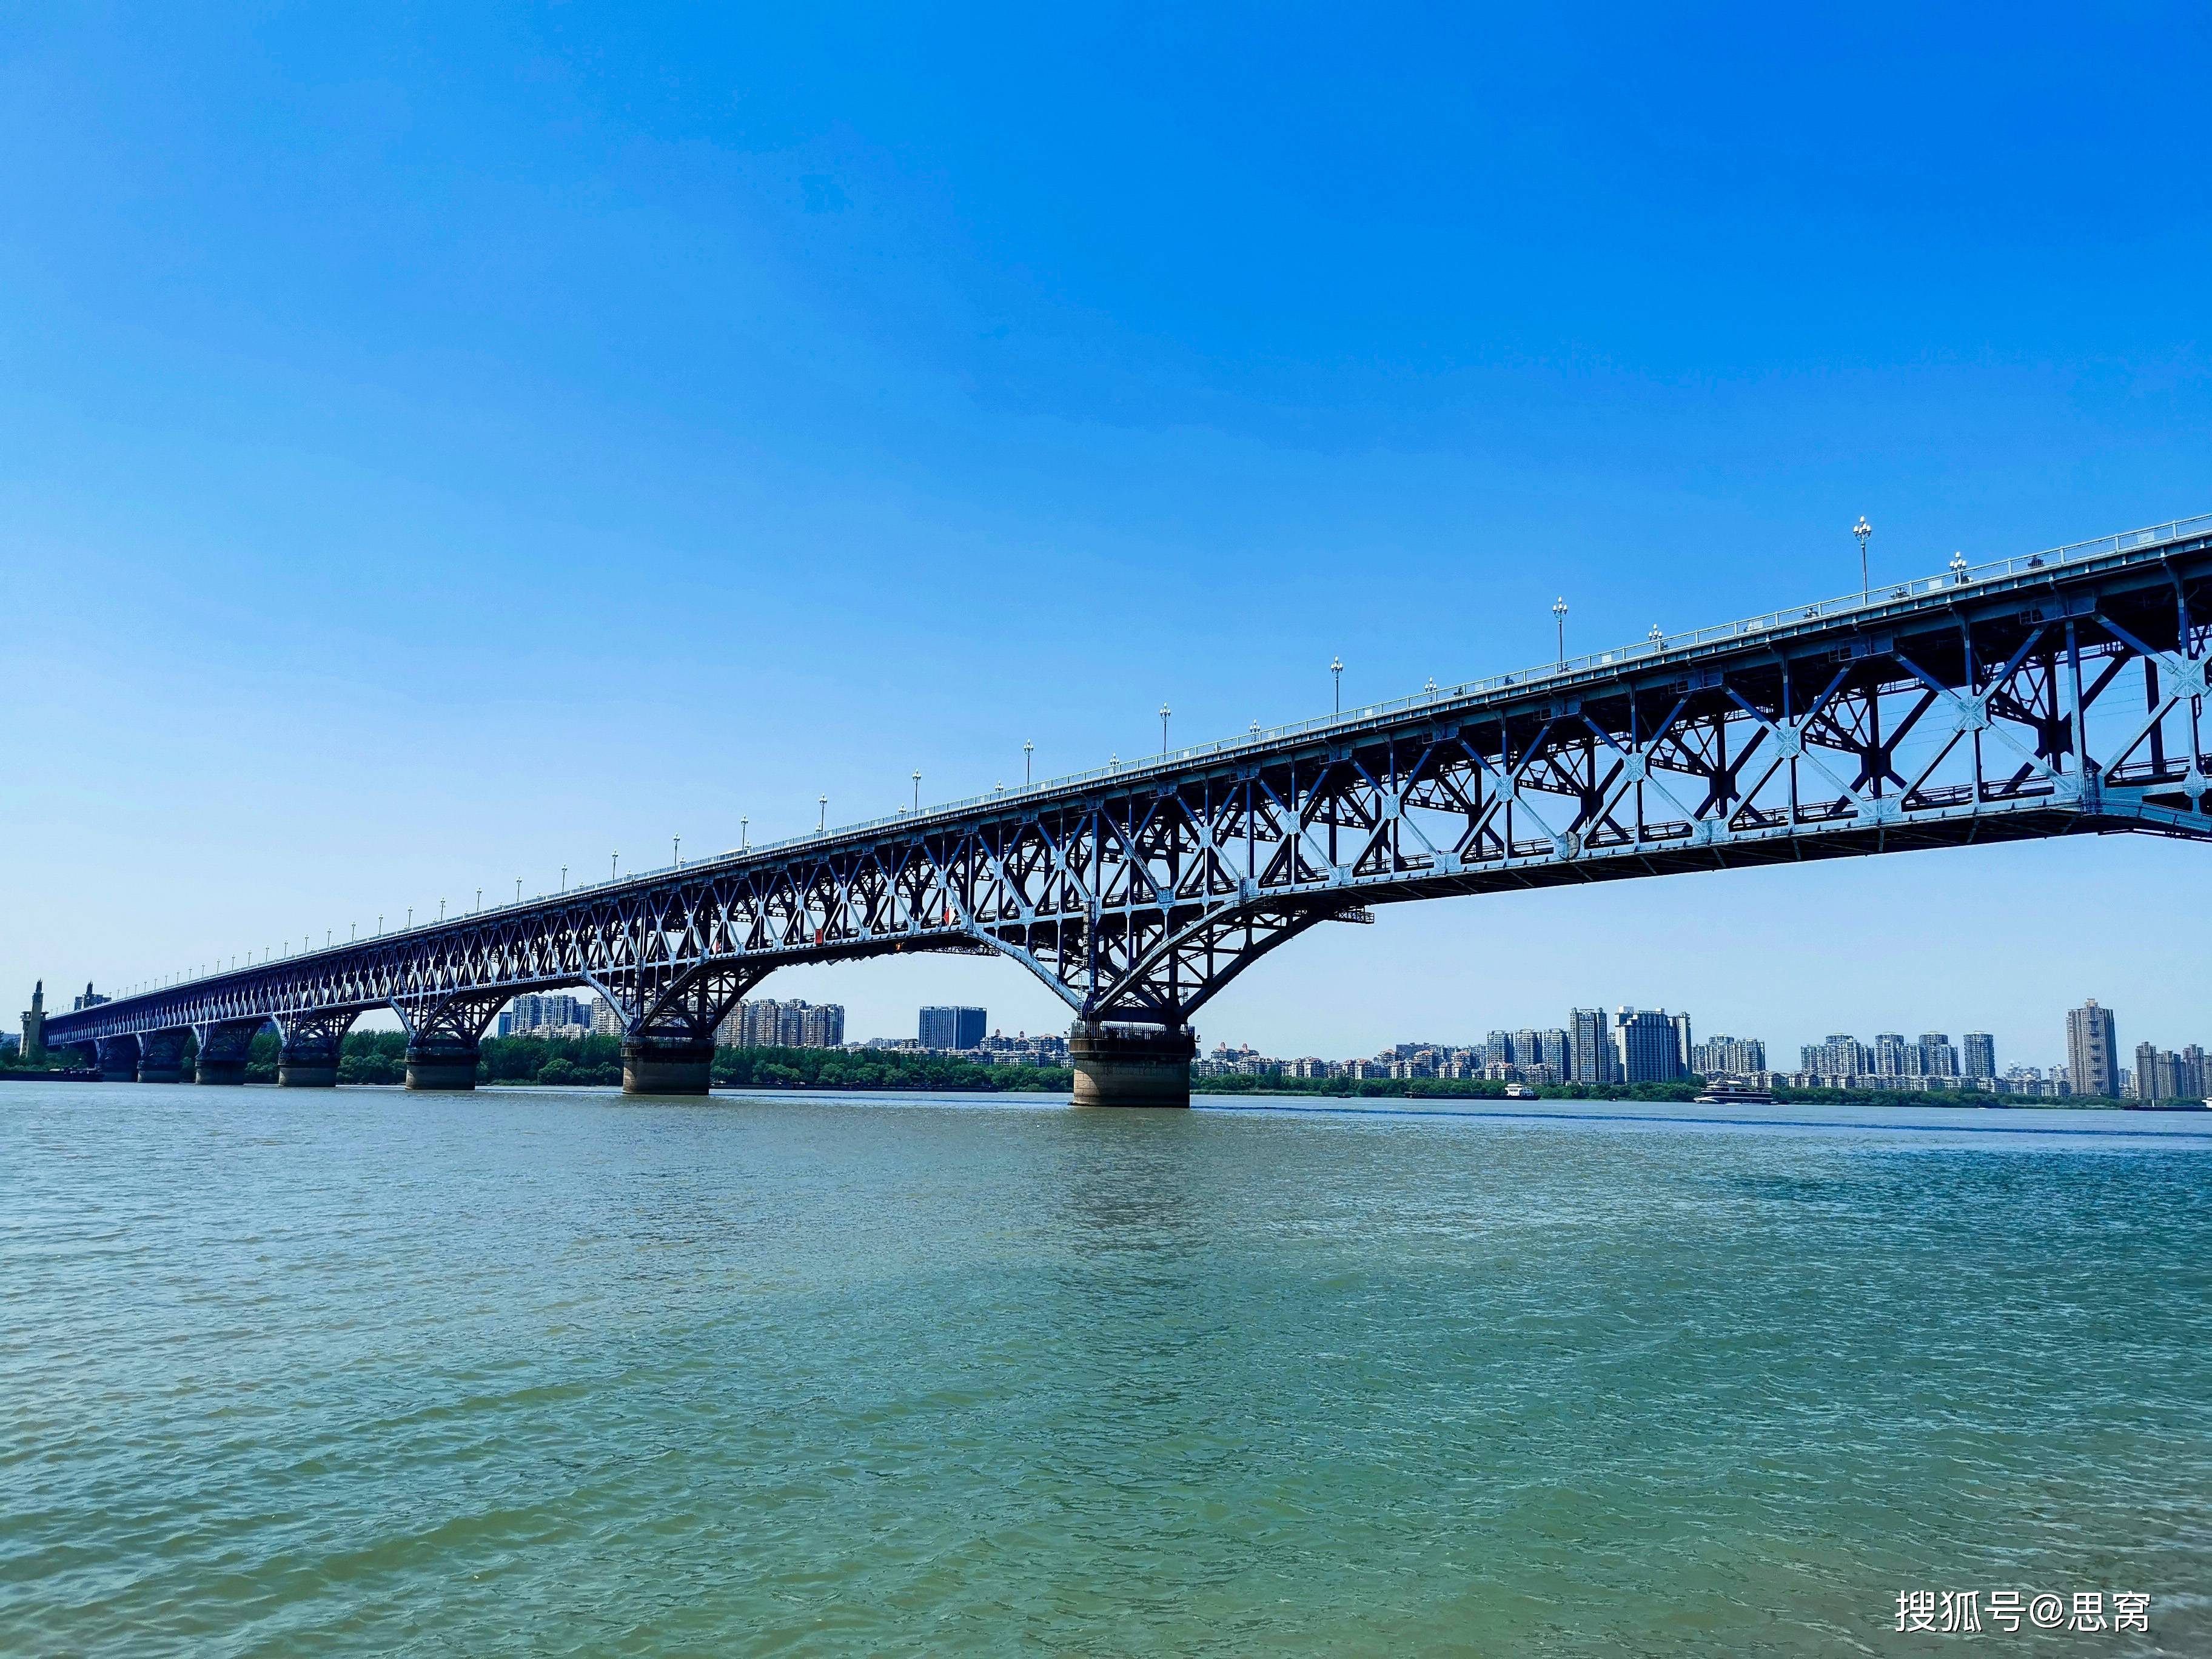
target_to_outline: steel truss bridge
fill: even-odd
[[[2212,735],[2204,720],[2212,603],[2212,516],[1942,574],[1447,689],[1331,717],[778,843],[211,975],[49,1018],[48,1042],[94,1048],[108,1075],[176,1078],[184,1032],[196,1034],[202,1081],[235,1078],[252,1034],[275,1021],[288,1083],[334,1082],[339,1041],[362,1012],[389,1006],[406,1026],[411,1085],[468,1086],[481,1035],[506,1001],[523,992],[588,985],[623,1018],[627,1087],[703,1092],[714,1029],[736,1002],[781,965],[949,950],[1012,957],[1056,992],[1073,1014],[1078,1098],[1187,1102],[1191,1016],[1255,961],[1323,922],[1364,921],[1377,903],[2014,839],[2123,830],[2212,839]]]

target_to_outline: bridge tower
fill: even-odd
[[[42,979],[35,982],[31,1007],[21,1013],[21,1051],[23,1059],[27,1062],[43,1060],[46,1052],[44,1035],[45,1019]]]

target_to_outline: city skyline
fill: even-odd
[[[1760,1036],[1697,1032],[1691,1012],[1616,1007],[1570,1010],[1565,1025],[1490,1027],[1477,1036],[1397,1036],[1367,1054],[1272,1054],[1233,1034],[1212,1039],[1212,1048],[1285,1061],[1316,1057],[1340,1063],[1426,1050],[1481,1056],[1485,1061],[1527,1066],[1526,1047],[1538,1065],[1556,1066],[1559,1080],[1632,1081],[1622,1060],[1621,1018],[1642,1013],[1669,1024],[1683,1072],[1704,1076],[1811,1073],[1886,1079],[1999,1079],[2048,1074],[2071,1077],[2082,1070],[2073,1046],[2077,1023],[2090,1010],[2105,1022],[2117,1097],[2141,1091],[2117,1080],[2140,1077],[2146,1056],[2174,1080],[2179,1095],[2193,1092],[2183,1084],[2205,1081],[2203,1047],[2192,1040],[2118,1038],[2118,1012],[2093,998],[2063,1012],[2058,1059],[2002,1053],[1990,1032],[1876,1031],[1864,1040],[1855,1032],[1836,1032],[1798,1047],[1795,1067],[1777,1063],[1785,1052]],[[926,1050],[959,1052],[988,1041],[1054,1041],[1055,1033],[1017,1028],[1012,1038],[982,1006],[923,1005],[916,1012],[919,1037],[847,1035],[843,1005],[757,998],[740,1001],[716,1030],[716,1042],[732,1046],[918,1046]],[[514,999],[495,1021],[497,1036],[574,1029],[619,1036],[619,1022],[604,1000],[589,994],[526,994]],[[1593,1071],[1591,1030],[1601,1031],[1613,1055]],[[106,1000],[89,987],[73,1003]],[[1586,1030],[1585,1014],[1599,1024]]]

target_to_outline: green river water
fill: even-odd
[[[1736,1113],[1692,1107],[1380,1113],[1238,1107],[1182,1113],[1077,1113],[1054,1101],[784,1096],[676,1103],[544,1090],[474,1093],[0,1084],[0,1652],[37,1655],[1220,1654],[2212,1653],[2212,1117],[2075,1112]],[[1993,1628],[1989,1595],[2147,1595],[2147,1632]],[[1900,1591],[1976,1592],[1979,1638],[1896,1633]]]

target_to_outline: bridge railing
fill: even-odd
[[[1861,593],[1787,607],[1735,621],[1652,638],[1623,647],[1570,657],[1529,669],[1431,689],[1407,696],[1216,740],[927,807],[918,815],[909,811],[732,850],[714,860],[800,848],[823,842],[1001,807],[1013,801],[1174,769],[1188,763],[1273,745],[1291,738],[1357,727],[1377,720],[1580,673],[1647,662],[1687,650],[1748,638],[1776,629],[1870,611],[1936,592],[2035,573],[2212,532],[2212,514],[2173,521],[2027,555],[1953,568],[1941,574],[1873,585]],[[676,873],[672,866],[657,874]]]

